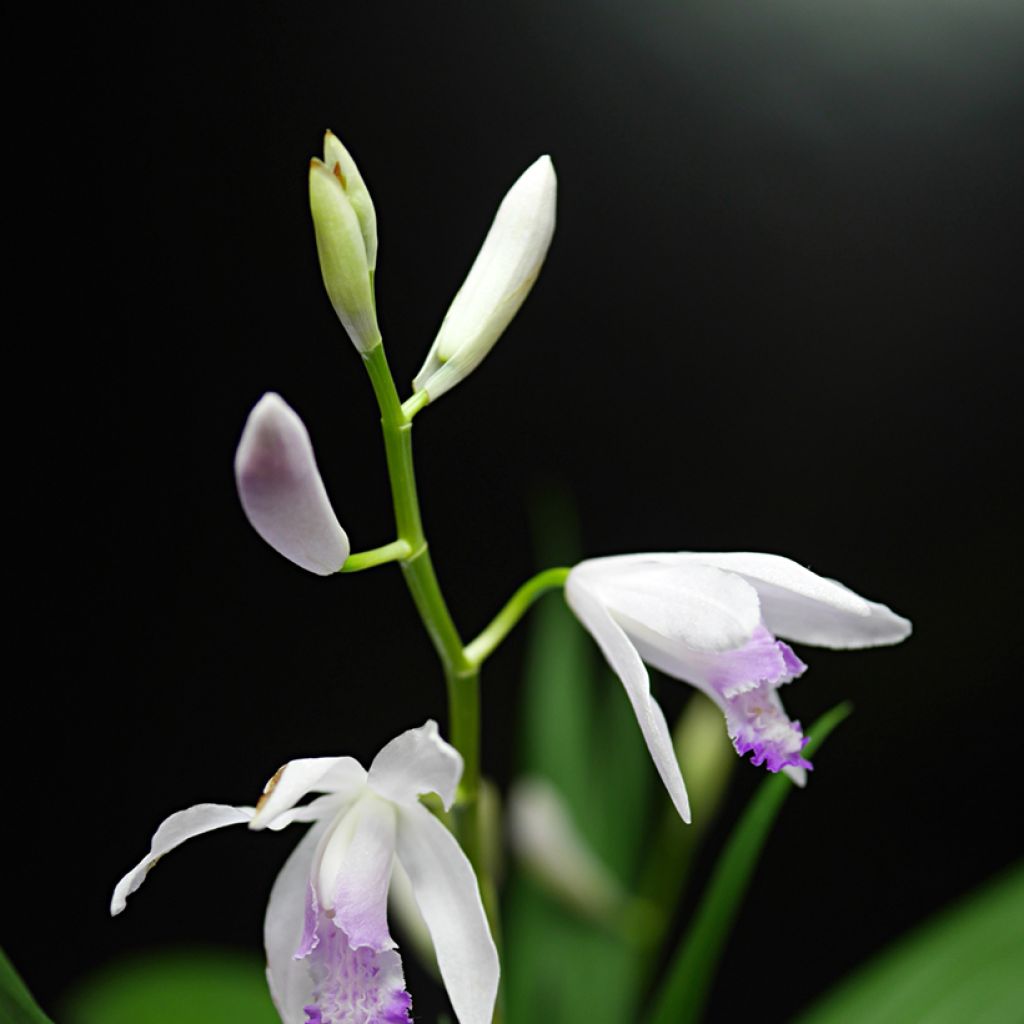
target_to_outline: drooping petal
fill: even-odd
[[[521,306],[539,273],[551,241],[555,225],[556,177],[550,157],[542,156],[524,172],[503,199],[490,230],[462,286],[452,302],[425,362],[413,383],[414,391],[426,391],[432,402],[475,369],[491,349]]]
[[[738,576],[696,563],[665,564],[657,555],[631,555],[587,560],[574,567],[569,577],[585,581],[586,585],[616,617],[623,616],[640,623],[669,641],[678,641],[698,650],[719,651],[739,647],[749,639],[760,622],[759,602],[755,589]]]
[[[452,835],[424,806],[418,804],[398,807],[397,855],[411,882],[417,904],[432,938],[440,971],[453,1009],[460,1024],[491,1024],[500,971],[497,953],[486,918],[474,872],[467,858]]]
[[[137,890],[150,870],[160,858],[190,838],[230,825],[248,822],[253,814],[253,809],[219,804],[205,803],[174,813],[162,822],[152,839],[149,853],[117,883],[111,900],[110,911],[113,916],[123,912],[128,896]]]
[[[399,804],[414,804],[420,795],[433,792],[440,796],[446,810],[450,809],[463,768],[463,760],[458,751],[440,737],[436,722],[428,720],[423,726],[406,731],[385,745],[373,760],[367,778],[367,784],[380,795]]]
[[[267,977],[271,995],[284,1024],[306,1024],[304,1008],[312,997],[313,983],[308,964],[295,956],[302,943],[314,857],[319,843],[331,823],[324,821],[316,824],[305,835],[292,853],[279,873],[271,891],[264,923],[264,939],[267,961]]]
[[[670,732],[662,712],[650,692],[650,679],[639,654],[627,635],[599,599],[588,588],[587,581],[570,573],[565,589],[566,601],[600,647],[606,659],[624,686],[656,768],[678,812],[684,821],[690,822],[690,810],[684,782],[675,756]]]
[[[332,508],[316,464],[311,443],[305,427],[298,415],[275,393],[267,393],[257,404],[248,417],[235,457],[236,484],[243,509],[251,525],[270,546],[302,568],[320,575],[329,575],[339,570],[350,553],[349,541]]]
[[[836,581],[818,575],[790,559],[772,554],[745,552],[726,553],[683,553],[661,557],[671,560],[710,565],[746,578],[759,594],[763,620],[771,632],[798,642],[839,649],[853,649],[898,643],[910,635],[912,627],[910,622],[884,605],[863,598]]]
[[[288,762],[269,780],[259,801],[250,827],[257,830],[270,826],[278,816],[290,809],[309,792],[325,792],[335,794],[343,800],[353,798],[366,783],[366,771],[353,757],[337,757],[300,758]],[[293,816],[290,820],[300,820]]]
[[[396,807],[389,802],[368,793],[336,820],[324,847],[316,872],[318,905],[332,917],[337,926],[346,933],[353,948],[365,946],[377,952],[395,947],[387,926],[387,897],[395,851]]]

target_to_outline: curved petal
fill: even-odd
[[[693,562],[667,562],[659,555],[632,555],[586,560],[573,569],[569,576],[582,579],[610,611],[636,621],[669,640],[680,642],[698,650],[719,651],[740,647],[749,640],[761,619],[757,592],[751,585],[736,575]]]
[[[219,804],[205,803],[174,813],[162,822],[153,836],[149,854],[117,883],[111,900],[110,911],[113,916],[123,912],[128,896],[139,888],[150,870],[160,858],[190,838],[230,825],[250,821],[253,809]]]
[[[331,575],[340,569],[350,553],[349,541],[333,510],[316,464],[311,443],[305,427],[298,415],[275,393],[267,393],[254,407],[248,418],[236,453],[235,470],[238,493],[246,516],[253,527],[270,546],[299,566],[318,575]]]
[[[264,923],[264,939],[267,961],[267,978],[272,998],[284,1024],[307,1024],[304,1008],[311,1000],[313,983],[308,964],[295,958],[303,936],[314,857],[318,844],[331,823],[324,821],[313,826],[306,834],[285,863],[272,888]]]
[[[369,947],[375,952],[396,948],[387,926],[387,897],[395,851],[396,807],[391,803],[368,794],[361,799],[340,819],[326,843],[317,870],[319,906],[333,916],[333,923],[346,934],[351,948]]]
[[[690,823],[690,808],[685,786],[674,751],[670,732],[660,708],[650,693],[649,676],[635,647],[621,627],[580,578],[570,573],[565,589],[567,603],[594,638],[608,662],[624,686],[656,768],[681,818]]]
[[[453,1009],[460,1024],[490,1024],[495,1004],[500,970],[497,952],[487,921],[474,872],[467,858],[450,832],[422,804],[398,807],[397,855],[411,882],[418,907],[429,930],[437,956],[438,965]]]
[[[426,391],[430,400],[434,401],[472,372],[486,356],[518,311],[538,276],[554,232],[557,185],[555,172],[550,157],[545,155],[539,158],[522,174],[503,199],[487,236],[463,284],[453,300],[425,362],[413,382],[414,391]]]
[[[440,796],[446,810],[450,809],[463,768],[463,759],[457,751],[440,737],[436,722],[428,720],[422,727],[408,730],[385,745],[372,761],[366,783],[381,796],[400,804],[416,803],[419,795],[433,792]]]
[[[352,798],[365,783],[367,774],[358,761],[350,757],[297,758],[283,765],[266,784],[249,827],[257,830],[270,826],[276,817],[291,808],[310,791],[326,792],[347,798]]]
[[[863,598],[836,581],[817,575],[794,561],[779,555],[747,552],[727,553],[684,553],[667,557],[710,565],[741,576],[755,587],[760,598],[763,620],[771,632],[802,643],[840,649],[852,649],[897,643],[909,636],[912,629],[911,623],[885,606]]]

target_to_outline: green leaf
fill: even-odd
[[[731,833],[696,912],[694,920],[672,958],[667,977],[655,1001],[651,1024],[685,1024],[699,1020],[714,976],[714,971],[762,850],[777,816],[793,784],[780,772],[764,780]],[[807,733],[812,737],[804,753],[812,754],[827,736],[849,713],[849,705],[839,705],[818,719]]]
[[[911,1021],[926,1021],[930,1024],[1017,1024],[1024,1013],[1024,864],[1019,864],[972,896],[947,909],[878,956],[799,1018],[798,1024],[836,1024],[859,1020],[873,1024],[904,1024]]]
[[[0,1020],[13,1024],[53,1024],[39,1007],[2,949],[0,949]]]
[[[526,774],[543,776],[558,787],[582,835],[613,872],[629,882],[641,847],[648,834],[646,815],[656,779],[634,717],[619,683],[603,668],[596,673],[597,657],[592,642],[559,596],[551,595],[534,608],[530,622],[531,632],[523,690],[521,768]],[[622,937],[600,930],[546,894],[533,880],[515,872],[507,888],[505,907],[505,946],[503,973],[510,1024],[531,1024],[543,1020],[585,1020],[592,1024],[617,1024],[632,1019],[641,980],[637,949]],[[571,564],[579,559],[575,526],[571,513],[548,502],[541,525],[541,563]]]
[[[62,1024],[222,1024],[229,1021],[250,1024],[281,1024],[268,992],[263,965],[259,959],[223,950],[189,949],[158,954],[113,965],[87,980],[69,1000],[62,1015]]]

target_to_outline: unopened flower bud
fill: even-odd
[[[310,203],[321,270],[327,292],[335,311],[357,349],[365,353],[375,347],[381,339],[376,317],[370,276],[376,265],[377,241],[376,218],[372,200],[353,160],[337,138],[328,131],[324,145],[324,160],[311,159],[309,175]]]
[[[413,383],[414,391],[425,391],[431,402],[463,379],[484,359],[521,306],[538,276],[554,232],[557,182],[550,156],[544,155],[533,163],[521,176],[502,201],[489,232],[465,281],[453,300],[425,362]]]
[[[235,472],[239,497],[248,520],[264,540],[280,553],[301,567],[319,575],[329,575],[339,570],[350,554],[349,541],[333,510],[317,467],[308,433],[300,418],[277,394],[267,393],[257,404],[249,415],[236,453]]]

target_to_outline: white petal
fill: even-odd
[[[294,958],[302,938],[308,889],[310,884],[314,856],[318,843],[331,823],[325,820],[310,829],[289,857],[276,879],[271,892],[264,923],[264,939],[267,961],[267,977],[272,998],[284,1024],[306,1024],[306,1015],[303,1009],[311,1000],[313,985],[308,963]]]
[[[530,777],[515,782],[508,797],[508,831],[512,847],[523,864],[556,895],[587,913],[608,914],[622,906],[625,896],[616,878],[595,853],[577,827],[570,810],[558,789],[543,777]]]
[[[366,946],[377,952],[396,947],[387,927],[387,896],[395,850],[396,806],[367,792],[341,819],[326,842],[317,871],[319,904],[327,913],[333,913],[334,924],[347,934],[352,949]]]
[[[117,915],[124,909],[127,897],[139,888],[149,871],[161,857],[192,837],[230,825],[250,821],[253,809],[207,803],[194,806],[171,815],[163,821],[152,838],[150,850],[146,857],[120,880],[115,888],[110,907],[111,915]]]
[[[798,642],[833,648],[850,649],[897,643],[909,636],[912,628],[910,622],[883,605],[864,599],[836,581],[819,576],[788,558],[764,553],[736,552],[732,553],[684,553],[679,557],[717,567],[744,577],[755,587],[760,598],[763,620],[772,633]]]
[[[270,826],[279,815],[289,810],[309,792],[322,792],[333,793],[344,799],[352,799],[365,784],[367,774],[358,761],[350,757],[297,758],[282,766],[266,785],[250,827],[257,830]]]
[[[417,904],[430,932],[443,981],[459,1024],[491,1024],[500,972],[497,951],[489,929],[473,868],[451,833],[422,804],[398,808],[397,855],[412,884]]]
[[[649,676],[639,654],[624,631],[596,596],[588,589],[586,579],[570,573],[565,589],[565,596],[568,604],[599,645],[606,659],[624,686],[656,768],[679,814],[686,823],[690,821],[689,801],[674,750],[670,732],[661,709],[650,693]]]
[[[350,553],[349,541],[332,508],[317,467],[308,433],[300,418],[277,394],[267,393],[257,404],[249,415],[236,453],[235,472],[239,496],[247,518],[263,539],[281,554],[301,567],[319,575],[329,575],[339,570]]]
[[[436,722],[428,720],[423,726],[406,731],[383,747],[372,762],[366,783],[379,794],[397,803],[404,804],[416,803],[419,796],[428,793],[438,793],[446,809],[450,809],[463,768],[463,760],[458,751],[440,737]]]
[[[719,651],[740,647],[749,640],[760,621],[759,601],[755,588],[735,575],[693,562],[669,561],[662,555],[631,555],[587,560],[575,567],[570,575],[585,580],[587,586],[613,613],[641,623],[667,639],[680,641],[697,650]]]
[[[524,172],[503,199],[490,230],[465,281],[453,301],[424,364],[413,383],[415,391],[425,390],[432,402],[475,369],[493,346],[522,304],[539,273],[554,232],[557,183],[550,157],[542,156]]]

